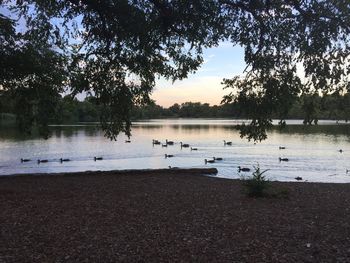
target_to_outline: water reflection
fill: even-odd
[[[201,120],[154,120],[138,122],[133,122],[131,143],[125,143],[126,136],[120,135],[117,141],[110,141],[104,137],[104,133],[95,126],[58,126],[52,127],[52,136],[46,140],[42,140],[38,135],[24,136],[14,129],[0,129],[0,174],[78,171],[95,170],[130,169],[181,167],[217,167],[219,171],[219,176],[229,178],[239,178],[237,166],[246,166],[251,168],[259,162],[262,169],[270,169],[268,176],[273,180],[289,180],[293,181],[295,177],[302,176],[304,180],[329,182],[350,182],[350,175],[346,174],[350,152],[349,133],[350,125],[321,125],[315,126],[289,125],[285,129],[273,128],[268,133],[269,139],[255,145],[241,138],[235,127],[238,121],[222,120]],[[152,144],[152,139],[157,139],[164,143],[166,139],[175,141],[175,145],[166,147]],[[222,157],[223,161],[205,165],[204,160],[214,157]],[[180,148],[181,141],[197,148],[197,151],[192,151],[188,148]],[[48,163],[37,164],[36,159],[49,159]],[[20,158],[31,158],[32,162],[20,163]],[[59,162],[59,158],[70,158],[70,162],[63,163]],[[93,156],[103,156],[103,161],[94,161]],[[279,162],[279,157],[289,158],[290,162]],[[224,145],[223,140],[232,141],[232,146]],[[172,154],[175,158],[164,158],[164,154]],[[286,150],[280,150],[278,146],[285,146]],[[344,150],[341,154],[338,149]]]

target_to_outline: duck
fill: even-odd
[[[220,161],[222,161],[224,159],[220,157],[213,157],[213,160]]]
[[[125,140],[125,143],[131,143],[131,140]]]
[[[279,161],[281,162],[282,161],[286,161],[286,162],[290,160],[287,158],[283,158],[279,157]]]
[[[238,166],[238,172],[242,172],[240,171],[245,172],[249,172],[251,169],[250,168]]]
[[[232,145],[232,142],[230,141],[227,142],[224,140],[223,139],[224,145]]]
[[[181,168],[177,167],[168,166],[169,169],[179,169]]]
[[[184,147],[182,148],[187,148],[191,146],[188,144],[184,144],[181,142],[180,141],[181,148]]]
[[[30,159],[25,159],[21,158],[21,163],[26,162],[28,162],[32,160]]]
[[[199,149],[197,148],[191,147],[191,149],[190,147],[191,151],[197,151]]]
[[[38,159],[37,162],[40,163],[46,163],[49,161],[46,159],[41,159],[43,160]]]
[[[94,161],[101,160],[103,160],[103,157],[94,157]]]
[[[346,173],[349,173],[349,171],[350,170],[346,169]]]
[[[169,145],[165,144],[162,144],[162,147],[167,147]]]
[[[343,150],[341,149],[337,150],[341,153],[343,153]]]
[[[174,145],[174,142],[172,141],[168,141],[166,138],[166,144],[169,145]]]
[[[297,176],[299,177],[295,177],[295,180],[299,181],[304,179],[301,178],[303,177]]]
[[[60,158],[60,162],[62,163],[63,162],[67,162],[71,160],[69,159],[65,158],[67,159]]]
[[[279,146],[279,148],[280,150],[285,149],[287,148],[283,146]]]
[[[204,158],[205,164],[210,163],[215,163],[215,162],[214,158],[213,160],[209,160],[205,159]]]
[[[165,158],[170,158],[175,156],[170,154],[165,154]]]

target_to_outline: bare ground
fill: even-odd
[[[0,178],[0,262],[167,262],[171,261],[220,262],[350,262],[350,184],[283,183],[273,183],[273,189],[289,191],[289,198],[269,198],[255,199],[246,197],[240,181],[214,178],[190,174],[182,171],[169,171],[156,172],[96,173],[88,173],[84,175],[38,176],[27,176]]]

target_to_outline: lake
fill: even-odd
[[[276,128],[269,131],[267,140],[256,144],[240,138],[239,133],[234,127],[239,121],[235,120],[185,119],[167,119],[161,120],[138,121],[133,123],[131,143],[124,142],[127,138],[123,135],[119,136],[117,141],[111,141],[105,138],[103,132],[94,126],[83,125],[71,126],[58,126],[52,127],[52,136],[46,140],[36,137],[25,138],[15,130],[0,128],[0,175],[40,173],[50,173],[95,170],[113,170],[179,167],[183,168],[216,167],[219,172],[217,176],[227,178],[239,178],[250,173],[238,172],[238,166],[247,167],[251,169],[258,164],[262,170],[269,169],[266,175],[270,180],[289,181],[295,181],[294,177],[301,176],[304,181],[321,182],[350,182],[349,162],[350,152],[350,126],[329,121],[320,121],[318,126],[307,126],[300,125],[301,121],[289,121],[290,125],[282,130]],[[163,142],[167,139],[175,142],[173,146],[164,147],[152,144],[152,138]],[[222,161],[205,164],[204,159],[210,159],[214,157],[222,157]],[[180,141],[198,149],[192,152],[190,148],[181,148]],[[60,163],[59,158],[70,158],[69,162]],[[280,162],[278,157],[289,158],[289,162]],[[232,141],[232,146],[224,145],[223,140]],[[32,161],[21,163],[20,158],[28,158]],[[47,163],[38,163],[37,159],[48,159]],[[103,160],[94,161],[94,157],[103,157]],[[175,155],[171,158],[165,158],[165,154]],[[279,149],[280,145],[286,149]]]

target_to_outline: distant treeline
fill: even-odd
[[[193,102],[188,102],[180,104],[176,103],[170,107],[166,108],[158,105],[152,101],[149,105],[140,107],[134,107],[131,115],[132,119],[171,118],[245,118],[244,110],[235,103],[211,106],[207,103]],[[286,117],[288,119],[304,119],[310,123],[321,119],[348,120],[350,116],[350,94],[343,95],[333,94],[325,96],[302,96],[297,99],[292,108]],[[67,96],[58,99],[55,103],[56,107],[56,113],[54,118],[50,119],[50,123],[59,124],[64,124],[82,122],[98,122],[100,114],[101,108],[95,103],[94,99],[89,97],[82,101]],[[19,105],[8,97],[0,96],[0,123],[14,122]],[[272,118],[280,118],[277,115]]]

